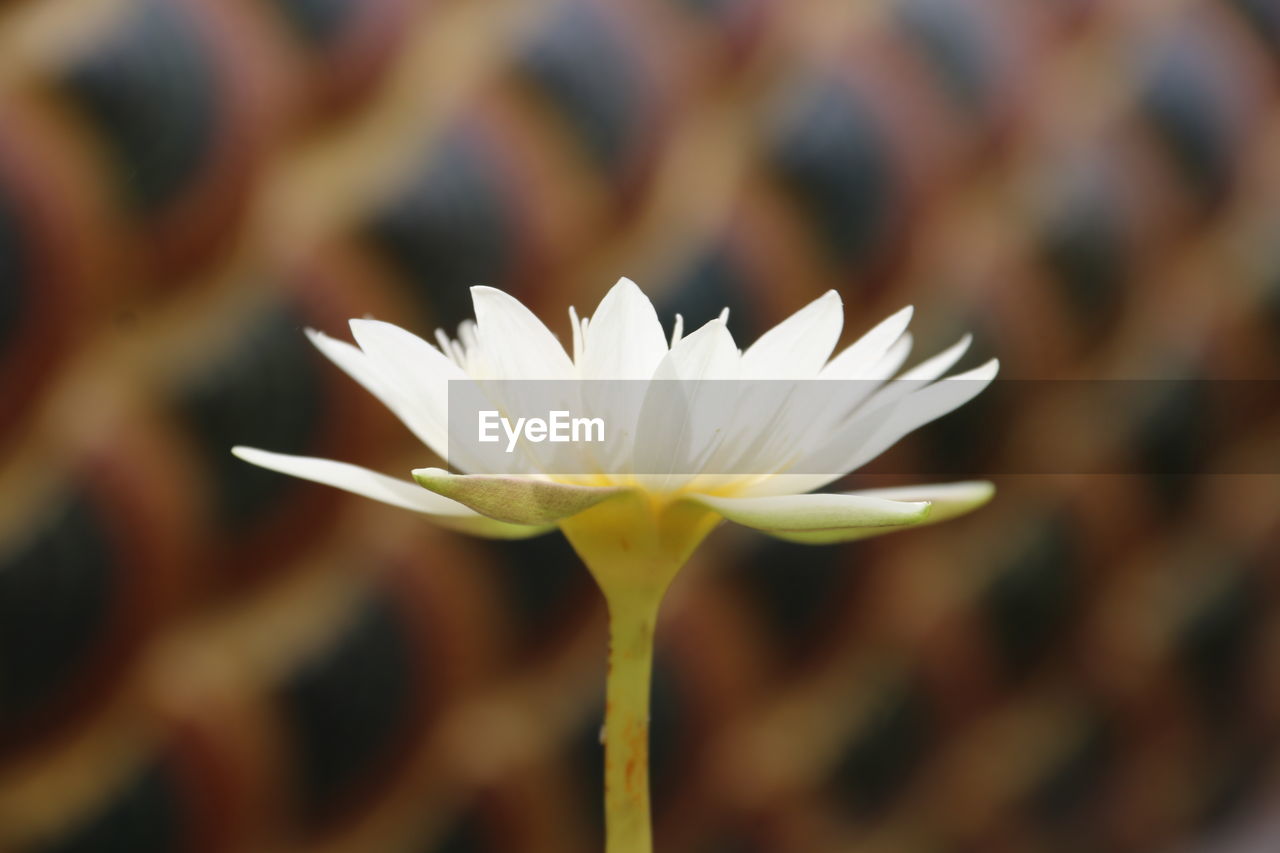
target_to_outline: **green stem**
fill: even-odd
[[[625,493],[559,522],[562,530],[595,577],[605,597],[610,617],[610,665],[606,689],[605,752],[606,853],[652,853],[648,768],[649,702],[654,634],[658,610],[668,585],[693,551],[719,520],[713,513],[687,502],[657,500],[638,493]]]
[[[649,741],[649,705],[655,623],[660,595],[651,600],[623,597],[621,601],[610,601],[610,650],[605,727],[605,805],[607,834],[606,853],[650,853],[652,846],[650,807],[648,747]]]

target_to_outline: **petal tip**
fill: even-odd
[[[441,487],[445,486],[452,475],[443,469],[428,467],[411,470],[411,475],[418,484],[432,491],[439,492]]]

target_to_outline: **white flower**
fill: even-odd
[[[811,493],[877,456],[911,430],[958,407],[984,389],[998,371],[995,360],[965,373],[939,380],[965,353],[969,339],[899,375],[911,348],[909,307],[893,315],[832,358],[843,324],[842,300],[832,290],[740,350],[732,339],[725,313],[685,337],[679,316],[669,343],[650,300],[625,277],[607,294],[589,320],[571,310],[572,355],[520,301],[492,287],[472,288],[476,321],[463,323],[456,341],[437,331],[435,345],[389,323],[358,319],[349,323],[358,348],[309,329],[309,338],[327,356],[386,405],[429,448],[443,459],[448,451],[448,384],[451,379],[721,379],[860,380],[841,387],[861,390],[833,396],[831,405],[816,412],[813,404],[780,407],[768,417],[727,417],[713,444],[663,407],[647,406],[619,413],[635,424],[632,441],[595,464],[590,475],[451,473],[436,467],[413,471],[417,484],[341,462],[238,447],[232,452],[248,462],[430,515],[448,526],[484,536],[521,537],[561,526],[581,552],[592,548],[577,517],[596,518],[598,527],[625,531],[627,523],[612,523],[598,505],[622,503],[674,521],[657,524],[653,548],[666,548],[666,528],[689,529],[675,549],[685,554],[722,518],[792,541],[823,543],[851,540],[952,517],[987,502],[994,490],[988,482],[972,482],[833,493]],[[648,474],[672,458],[669,474]]]

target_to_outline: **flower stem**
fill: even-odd
[[[605,726],[605,777],[606,853],[651,853],[650,806],[648,748],[649,732],[649,705],[654,633],[660,595],[650,600],[628,597],[609,602],[610,628],[610,649]]]
[[[652,853],[648,766],[649,700],[655,627],[659,606],[672,579],[719,519],[714,513],[686,502],[661,502],[633,493],[608,500],[560,522],[561,529],[596,579],[607,602],[610,621],[610,649],[605,728],[605,808],[607,853]]]

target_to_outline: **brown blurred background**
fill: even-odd
[[[339,458],[399,473],[428,462],[403,427],[305,342],[305,325],[346,338],[345,318],[370,314],[426,333],[469,316],[468,285],[485,283],[515,292],[565,337],[569,303],[587,312],[619,274],[636,278],[670,317],[701,323],[729,304],[734,335],[745,341],[831,286],[845,297],[848,339],[906,303],[916,303],[918,352],[931,353],[972,329],[976,359],[999,355],[1006,379],[1136,379],[1133,406],[1100,407],[1044,381],[992,392],[917,436],[854,484],[901,483],[904,470],[943,478],[1063,459],[1054,476],[1003,476],[995,503],[964,521],[841,548],[793,548],[738,529],[715,533],[676,584],[660,626],[653,737],[658,849],[699,853],[1278,850],[1255,822],[1280,813],[1275,758],[1280,726],[1280,405],[1217,406],[1215,380],[1279,378],[1280,343],[1280,2],[1272,0],[568,0],[9,0],[0,3],[0,850],[49,853],[598,851],[605,632],[600,597],[559,536],[505,545],[456,537],[404,512],[249,467],[227,453],[233,443]],[[1111,475],[1071,475],[1074,452],[1105,460]]]

